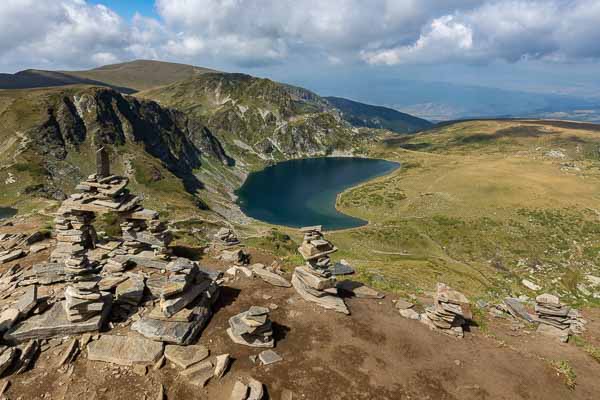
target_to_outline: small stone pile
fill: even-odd
[[[326,269],[330,267],[331,261],[328,255],[337,251],[337,249],[328,241],[324,239],[322,232],[322,226],[301,227],[300,231],[304,234],[303,244],[297,249],[303,257],[313,268]]]
[[[240,242],[233,230],[223,227],[217,232],[214,236],[216,242],[225,246],[231,246],[239,244]]]
[[[269,315],[269,308],[264,307],[252,306],[249,310],[236,315],[229,319],[230,328],[227,329],[228,336],[236,343],[252,347],[265,347],[270,348],[274,347],[274,343],[272,325]]]
[[[105,297],[109,293],[101,293],[98,287],[98,283],[94,281],[89,281],[67,286],[64,293],[65,297],[64,307],[67,314],[67,319],[71,322],[81,322],[86,321],[93,317],[102,313],[106,302]]]
[[[578,311],[566,305],[562,304],[557,296],[546,293],[536,297],[535,313],[537,317],[535,321],[540,323],[536,332],[549,336],[557,337],[561,342],[567,342],[571,333],[583,333],[584,327],[586,321],[581,318]]]
[[[149,278],[147,284],[153,297],[159,300],[158,304],[141,319],[132,324],[132,329],[151,339],[170,343],[186,345],[194,342],[206,325],[212,314],[211,308],[218,298],[220,274],[201,269],[196,263],[186,259],[177,259],[166,265],[166,274]]]
[[[442,283],[438,283],[436,293],[434,296],[434,304],[426,309],[424,313],[420,315],[420,321],[424,323],[434,330],[438,330],[449,335],[462,338],[464,335],[464,327],[472,317],[469,301],[463,294]]]
[[[122,236],[125,241],[123,245],[129,254],[137,254],[149,246],[159,258],[169,259],[169,255],[167,251],[167,245],[172,241],[172,236],[165,224],[157,219],[151,219],[147,220],[134,218],[129,218],[121,224]]]
[[[304,241],[298,250],[305,260],[307,265],[297,267],[293,273],[291,283],[299,294],[306,300],[317,304],[327,309],[331,309],[342,313],[349,314],[349,311],[344,302],[341,298],[337,296],[336,281],[329,268],[331,264],[329,255],[337,250],[331,243],[325,240],[321,232],[322,226],[303,227],[301,230],[304,234]]]

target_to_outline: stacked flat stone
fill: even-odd
[[[186,345],[194,342],[206,325],[212,314],[212,307],[218,298],[220,288],[218,282],[221,274],[208,271],[201,268],[194,262],[184,258],[177,258],[166,265],[166,274],[157,275],[149,278],[146,283],[153,297],[159,299],[158,305],[141,319],[132,325],[132,329],[151,339],[172,343]]]
[[[304,227],[300,229],[304,236],[303,242],[298,250],[310,266],[314,269],[327,269],[330,267],[331,263],[329,255],[337,251],[337,250],[329,241],[325,240],[322,231],[322,226],[312,226],[308,227]]]
[[[585,330],[584,326],[586,322],[580,315],[578,311],[566,305],[562,304],[557,296],[546,293],[536,297],[535,313],[537,318],[535,320],[540,323],[537,331],[542,334],[556,337],[563,342],[567,342],[571,333],[581,333]]]
[[[139,218],[126,218],[124,222],[121,224],[122,236],[125,241],[124,246],[130,254],[136,254],[144,249],[151,248],[158,257],[168,258],[168,254],[167,247],[172,240],[172,236],[165,224],[156,218],[145,219]]]
[[[233,230],[223,227],[214,235],[215,241],[225,246],[231,246],[239,244],[240,242]]]
[[[68,258],[82,256],[88,248],[93,248],[97,240],[95,229],[91,224],[94,219],[94,214],[91,212],[66,209],[61,207],[59,210],[59,215],[54,219],[57,244],[50,257],[52,262],[61,262]]]
[[[305,300],[313,302],[325,308],[348,314],[350,314],[343,300],[337,296],[336,281],[330,270],[331,265],[329,255],[338,250],[331,243],[325,240],[321,231],[321,226],[307,227],[300,229],[304,234],[304,239],[302,244],[298,249],[300,253],[306,261],[306,265],[298,267],[294,271],[291,282],[295,289]]]
[[[462,338],[464,335],[464,327],[472,317],[469,300],[461,293],[442,283],[438,283],[436,293],[434,296],[434,304],[426,309],[425,313],[421,314],[420,320],[434,330],[438,330],[449,335]]]
[[[265,347],[270,348],[274,347],[274,343],[272,327],[272,323],[269,317],[269,309],[265,307],[252,306],[250,309],[234,316],[229,319],[230,326],[227,330],[228,335],[235,343],[252,347]]]
[[[105,303],[103,295],[98,288],[98,283],[92,281],[70,285],[65,288],[65,300],[64,305],[67,315],[67,319],[71,322],[82,322],[102,313]]]

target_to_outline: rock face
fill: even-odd
[[[138,337],[130,336],[102,335],[98,340],[94,341],[87,346],[88,356],[88,360],[108,362],[121,365],[130,366],[137,364],[142,364],[146,365],[153,364],[163,355],[163,345],[161,343]]]

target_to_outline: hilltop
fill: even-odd
[[[176,81],[190,78],[203,73],[216,72],[210,69],[183,64],[149,60],[136,60],[129,62],[107,65],[89,70],[73,71],[53,71],[29,69],[12,74],[0,74],[0,89],[21,89],[49,87],[80,84],[107,86],[124,93],[130,93],[168,84]]]

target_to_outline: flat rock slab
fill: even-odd
[[[354,274],[355,272],[354,268],[347,264],[341,262],[337,262],[332,266],[328,269],[331,274],[335,276],[342,275],[347,275]]]
[[[534,319],[524,306],[518,299],[512,298],[507,298],[503,301],[508,308],[510,313],[515,317],[524,319],[529,322],[534,322]]]
[[[209,356],[209,350],[205,346],[199,345],[182,346],[172,345],[167,345],[164,352],[165,358],[184,370],[185,369],[202,361]]]
[[[279,354],[272,350],[266,350],[262,352],[258,355],[258,356],[263,365],[267,365],[279,362],[283,360],[283,359]]]
[[[131,325],[131,329],[152,340],[182,345],[192,344],[202,331],[210,318],[210,314],[206,314],[198,319],[188,322],[172,322],[147,318],[143,318],[135,322]]]
[[[97,340],[87,345],[88,357],[89,360],[107,362],[127,366],[131,366],[137,364],[147,365],[148,364],[154,364],[163,354],[163,344],[140,337],[129,336],[103,335]]]
[[[304,285],[296,275],[294,274],[291,282],[294,287],[298,293],[304,300],[315,303],[324,308],[332,310],[349,315],[350,313],[346,305],[342,299],[338,297],[330,295],[326,295],[321,297],[314,296],[307,291]]]
[[[90,332],[97,331],[101,328],[110,312],[111,300],[111,295],[103,296],[104,306],[102,313],[82,322],[70,322],[65,311],[65,301],[60,302],[55,304],[43,314],[31,317],[24,321],[19,323],[4,335],[4,339],[10,342],[17,343],[33,339],[47,339]]]
[[[284,287],[288,288],[292,286],[291,283],[284,278],[277,274],[266,269],[267,268],[262,268],[257,266],[253,266],[252,271],[264,281],[270,284],[275,286]]]
[[[373,289],[359,282],[349,280],[345,280],[337,283],[336,287],[339,290],[349,293],[358,298],[375,299],[380,299],[384,298],[384,294],[380,293]]]

